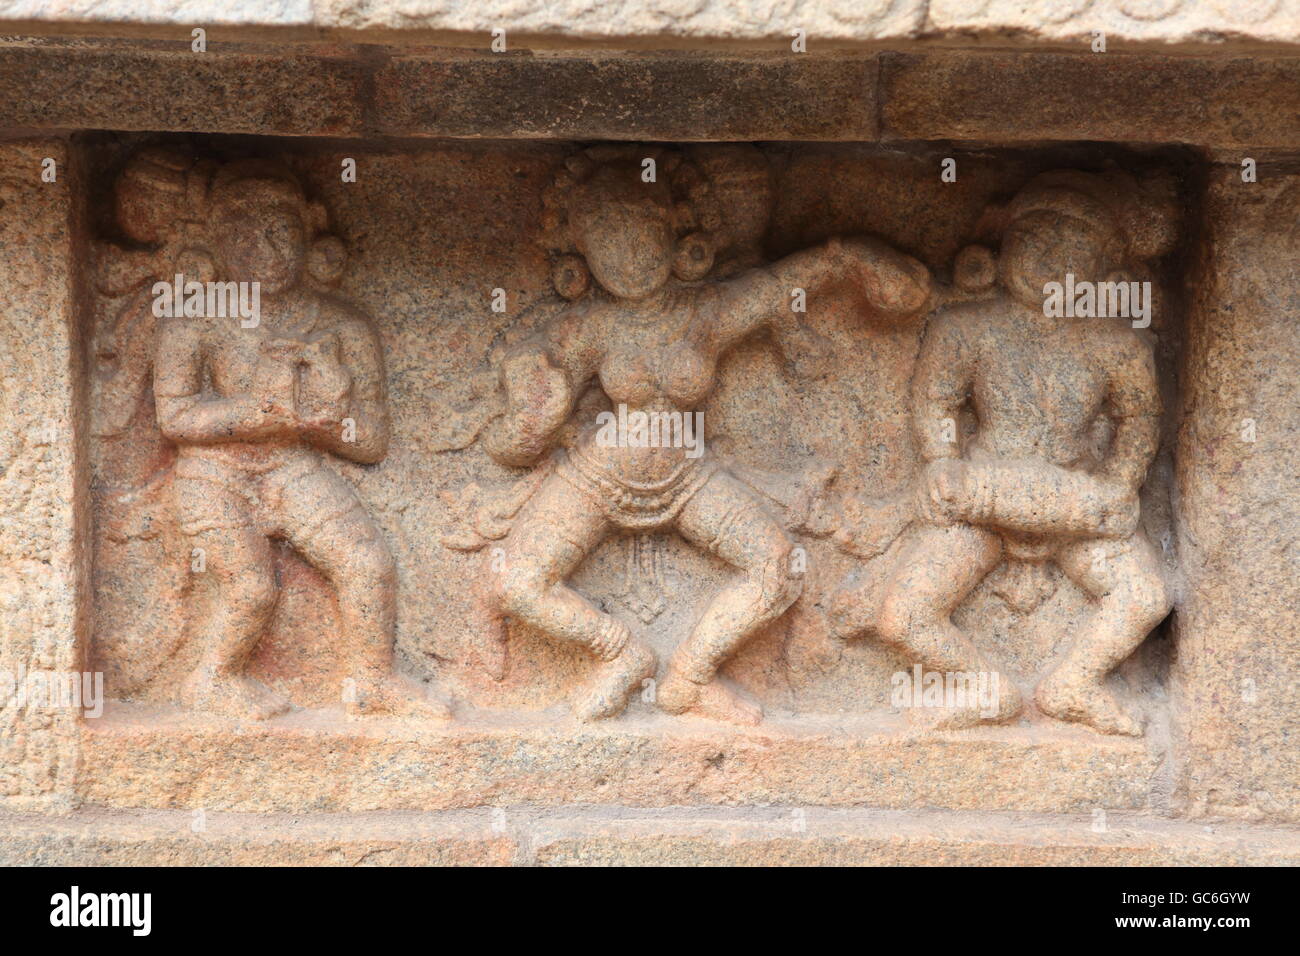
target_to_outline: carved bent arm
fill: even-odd
[[[1149,349],[1144,344],[1135,341],[1111,368],[1109,398],[1115,430],[1107,457],[1095,474],[1101,477],[1117,482],[1128,492],[1135,493],[1141,486],[1158,447],[1161,406],[1153,359]]]
[[[118,296],[126,293],[152,278],[165,274],[170,265],[169,249],[159,250],[128,250],[108,242],[93,242],[92,247],[92,257],[94,281],[99,293],[109,296]]]
[[[111,346],[117,360],[116,372],[104,382],[101,398],[101,413],[103,433],[110,436],[122,433],[130,425],[144,391],[152,367],[157,333],[156,322],[151,309],[151,295],[148,290],[141,290],[131,297],[119,312],[112,331]]]
[[[327,414],[315,421],[305,422],[305,430],[314,445],[357,463],[372,464],[382,460],[388,452],[391,428],[387,402],[382,350],[375,332],[365,320],[351,318],[338,329],[338,368],[342,373],[337,400],[342,407],[342,415]]]
[[[518,467],[530,465],[549,447],[556,433],[570,415],[581,392],[594,375],[603,353],[597,344],[590,308],[575,305],[558,316],[541,334],[513,348],[501,364],[501,380],[505,395],[506,408],[502,415],[492,421],[485,434],[485,447],[489,455],[502,464]]]
[[[910,315],[921,309],[930,298],[930,276],[923,265],[874,238],[858,237],[844,240],[833,238],[822,245],[791,254],[773,264],[749,272],[736,279],[716,285],[720,298],[713,323],[712,340],[719,353],[763,326],[770,324],[787,354],[801,348],[803,328],[792,305],[796,288],[812,294],[847,279],[857,281],[873,311],[892,316]]]
[[[231,398],[207,397],[203,394],[203,343],[199,327],[193,319],[162,319],[155,361],[154,389],[159,427],[165,437],[179,444],[216,444],[234,441],[260,441],[294,434],[295,428],[292,410],[272,400],[263,401],[249,394]]]
[[[974,346],[965,340],[959,323],[948,317],[940,317],[933,323],[925,336],[916,365],[912,385],[913,427],[922,459],[928,462],[959,457],[959,447],[956,441],[956,424],[961,408],[966,402],[975,377],[977,362]]]

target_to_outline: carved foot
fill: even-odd
[[[210,667],[201,667],[186,681],[181,694],[182,703],[189,709],[239,719],[265,720],[289,710],[290,702],[260,682],[247,676],[222,672]]]
[[[1038,686],[1035,697],[1039,709],[1046,714],[1064,721],[1082,723],[1101,733],[1118,735],[1141,736],[1143,732],[1142,724],[1131,716],[1121,705],[1114,695],[1097,680],[1080,675],[1076,676],[1056,672],[1048,675]]]
[[[630,697],[643,681],[655,673],[656,659],[649,649],[635,640],[629,640],[617,657],[610,661],[602,663],[588,686],[573,705],[573,716],[582,721],[592,721],[616,716],[624,710]]]
[[[354,697],[346,702],[346,708],[349,718],[376,716],[412,717],[447,721],[453,716],[448,704],[428,694],[423,685],[402,675],[390,673],[376,679],[358,680]]]
[[[698,684],[670,670],[657,692],[657,701],[662,709],[670,713],[750,726],[757,725],[762,721],[763,713],[761,708],[744,700],[723,685],[716,677],[705,685]]]
[[[982,725],[1003,723],[1017,717],[1023,709],[1023,698],[1015,684],[1008,676],[998,673],[997,678],[998,696],[992,707],[986,707],[977,703],[970,706],[956,707],[910,707],[907,712],[908,721],[915,729],[941,731],[965,729]]]

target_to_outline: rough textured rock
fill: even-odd
[[[1186,359],[1185,411],[1179,438],[1180,549],[1186,557],[1187,599],[1178,616],[1175,715],[1186,767],[1177,794],[1184,808],[1195,814],[1294,820],[1300,817],[1297,789],[1296,715],[1300,700],[1292,675],[1300,661],[1300,586],[1296,574],[1300,517],[1300,478],[1294,446],[1300,433],[1300,384],[1295,373],[1300,356],[1300,231],[1300,179],[1294,166],[1267,166],[1257,183],[1244,183],[1240,166],[1217,167],[1209,174],[1204,212],[1204,242],[1191,283],[1194,291]]]
[[[82,309],[74,250],[81,238],[82,170],[65,139],[31,139],[0,143],[0,290],[6,303],[0,323],[0,405],[5,423],[0,445],[0,693],[8,706],[0,705],[0,806],[21,808],[66,809],[72,805],[78,758],[78,715],[45,691],[63,675],[84,672],[89,605],[88,570],[88,516],[76,506],[87,495],[84,414],[85,367],[81,359]],[[23,687],[30,691],[29,706],[17,705]],[[43,181],[42,170],[54,169],[55,181]]]
[[[853,810],[712,810],[619,812],[521,809],[442,813],[298,814],[245,814],[168,811],[83,810],[55,820],[0,814],[0,864],[147,866],[161,861],[188,866],[654,865],[1097,866],[1296,865],[1300,852],[1294,830],[1236,825],[1205,826],[1119,814],[1084,816]]]

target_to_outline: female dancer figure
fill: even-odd
[[[489,454],[506,465],[528,466],[546,451],[592,379],[630,417],[638,413],[687,415],[702,406],[714,385],[718,361],[726,350],[762,327],[771,326],[784,353],[792,361],[818,344],[815,336],[799,325],[791,304],[797,289],[812,295],[845,280],[858,282],[874,309],[890,317],[918,312],[929,299],[929,276],[922,265],[875,240],[832,241],[727,280],[699,283],[712,266],[711,223],[700,207],[707,185],[675,154],[660,158],[657,181],[646,181],[638,157],[583,155],[571,161],[547,196],[558,289],[574,301],[538,335],[511,350],[500,365],[507,410],[489,424],[485,439]],[[704,453],[682,447],[643,447],[599,441],[593,420],[523,510],[502,544],[488,599],[497,612],[589,649],[601,665],[574,710],[581,719],[603,718],[622,711],[631,692],[655,670],[655,658],[620,621],[603,612],[565,583],[587,554],[613,532],[641,532],[673,525],[687,541],[724,559],[739,575],[713,598],[670,661],[656,698],[663,710],[752,725],[761,719],[761,709],[739,698],[717,680],[717,669],[748,637],[783,613],[800,594],[800,578],[790,568],[791,541],[751,491]]]

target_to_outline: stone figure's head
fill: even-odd
[[[1068,273],[1078,282],[1128,281],[1145,269],[1144,263],[1169,251],[1176,239],[1172,181],[1161,179],[1142,183],[1118,170],[1096,173],[1059,169],[1036,176],[999,212],[1001,243],[996,265],[996,279],[1012,297],[1032,307],[1041,307],[1046,283],[1063,283]]]
[[[335,284],[341,275],[345,256],[342,244],[338,237],[322,234],[328,224],[324,205],[308,200],[297,177],[284,165],[269,160],[233,161],[222,166],[214,177],[210,200],[213,240],[226,280],[260,282],[263,293],[272,294],[294,287],[308,274],[325,285]]]
[[[216,175],[211,194],[212,225],[215,245],[225,278],[241,282],[260,282],[264,293],[274,294],[297,285],[304,274],[309,240],[314,228],[309,207],[301,186],[289,170],[273,162],[258,160],[241,160],[224,165]]]
[[[657,148],[639,150],[615,147],[593,149],[571,157],[544,195],[544,244],[552,254],[553,277],[557,291],[571,300],[585,293],[593,276],[602,288],[617,298],[639,300],[662,288],[672,276],[688,282],[702,278],[713,265],[715,246],[710,232],[719,224],[708,200],[709,184],[701,172],[678,153]]]

